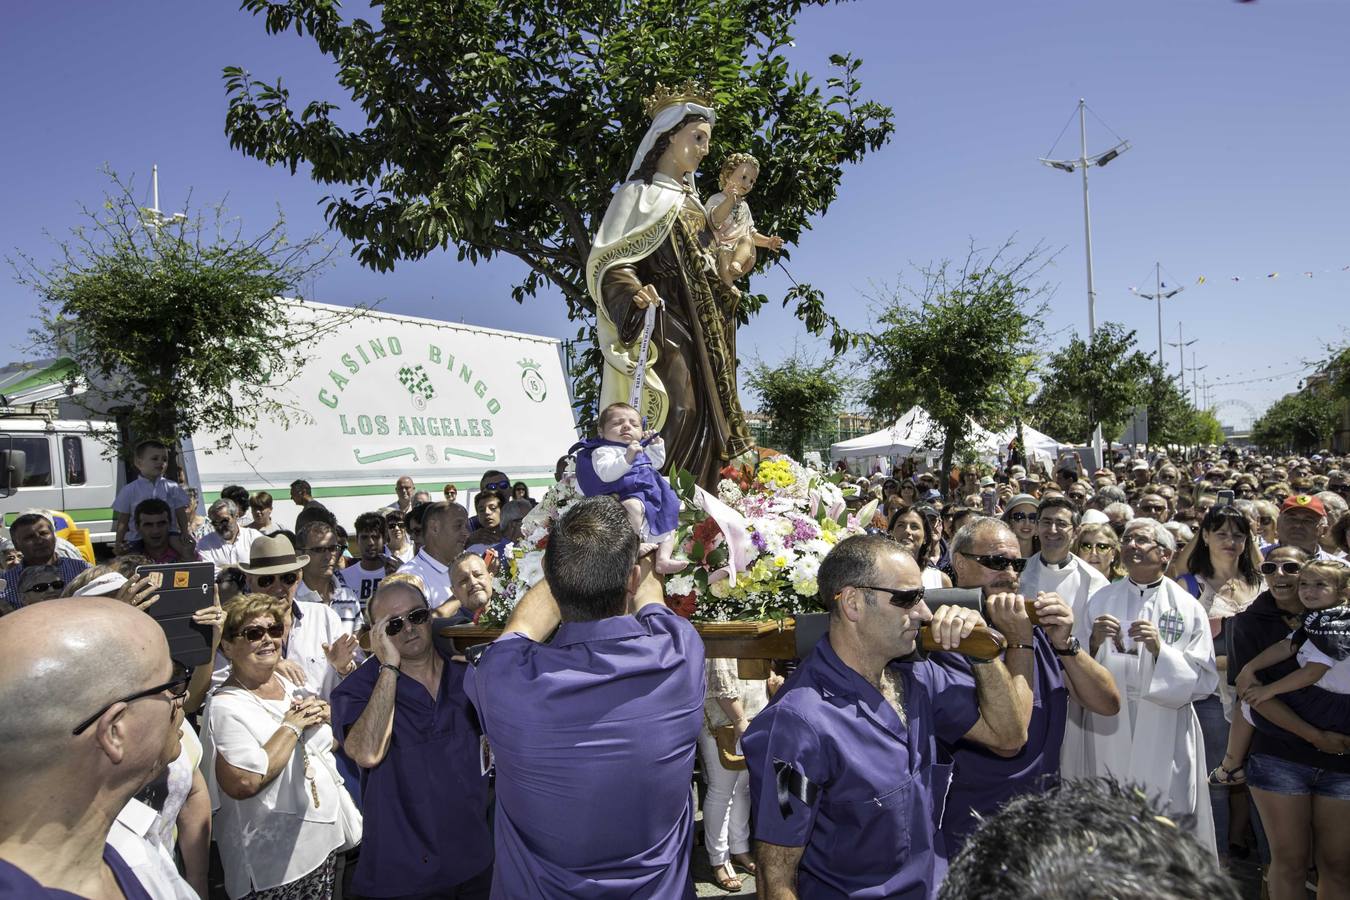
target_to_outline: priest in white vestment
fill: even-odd
[[[1177,546],[1170,532],[1154,519],[1135,519],[1127,524],[1122,539],[1122,559],[1129,576],[1095,593],[1089,601],[1088,615],[1079,622],[1079,637],[1088,641],[1091,652],[1114,676],[1125,704],[1118,716],[1104,717],[1088,713],[1084,717],[1086,767],[1091,775],[1111,775],[1121,781],[1139,784],[1151,795],[1159,795],[1173,817],[1193,816],[1192,835],[1212,852],[1216,851],[1200,724],[1191,703],[1215,692],[1218,676],[1208,617],[1196,598],[1163,574]]]
[[[1090,622],[1088,603],[1090,597],[1110,583],[1099,571],[1070,551],[1080,518],[1072,502],[1062,496],[1051,496],[1040,501],[1037,508],[1037,533],[1041,550],[1029,558],[1020,581],[1022,594],[1033,601],[1039,592],[1056,594],[1071,608],[1075,623]],[[1084,708],[1072,696],[1068,705],[1060,764],[1061,776],[1066,779],[1092,777],[1085,760]]]

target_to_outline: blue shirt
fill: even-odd
[[[5,581],[4,600],[15,609],[21,608],[26,605],[19,590],[20,579],[26,566],[21,566],[0,572],[0,576]],[[77,559],[58,555],[52,566],[59,570],[63,581],[67,584],[90,566],[83,558]]]
[[[825,636],[770,703],[752,722],[741,742],[748,764],[755,839],[775,844],[805,848],[796,877],[801,898],[926,898],[935,896],[946,870],[947,855],[939,827],[952,773],[951,758],[938,741],[956,742],[980,719],[975,692],[933,661],[891,666],[903,690],[904,723],[878,690],[841,661]]]
[[[487,824],[488,780],[480,766],[480,731],[463,689],[466,667],[442,654],[443,670],[437,698],[433,701],[426,689],[412,677],[398,676],[391,741],[384,759],[372,769],[361,769],[363,841],[351,889],[361,896],[385,897],[442,892],[483,872],[493,861],[492,838]],[[333,730],[341,743],[365,710],[380,672],[378,660],[373,656],[335,688],[330,699]]]
[[[58,900],[65,898],[77,898],[81,896],[66,891],[45,887],[22,870],[7,861],[0,859],[0,898],[52,898]],[[151,900],[150,896],[118,853],[109,845],[104,844],[103,861],[110,869],[119,888],[127,900]]]
[[[493,900],[580,897],[593,900],[693,898],[689,866],[694,813],[690,788],[697,739],[702,727],[705,684],[703,643],[691,624],[662,605],[647,605],[635,615],[563,624],[549,644],[539,644],[519,634],[507,635],[487,647],[464,681],[493,749],[497,768],[496,860],[492,891]]]
[[[1042,628],[1033,628],[1034,672],[1031,681],[1033,704],[1026,745],[1015,757],[1002,757],[983,747],[963,740],[953,745],[954,777],[942,826],[949,855],[955,856],[979,822],[975,814],[987,817],[1003,804],[1014,797],[1047,789],[1058,781],[1061,755],[1067,717],[1068,693],[1061,664]],[[938,653],[932,658],[948,670],[953,681],[974,692],[974,681],[970,662],[960,654]]]

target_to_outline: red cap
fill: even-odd
[[[1326,517],[1326,510],[1321,500],[1313,496],[1300,494],[1289,496],[1282,505],[1280,510],[1281,514],[1294,510],[1311,512],[1320,517]]]

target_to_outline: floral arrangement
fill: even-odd
[[[819,609],[816,576],[821,561],[838,540],[864,532],[863,524],[871,521],[876,501],[851,514],[847,502],[858,489],[840,485],[840,476],[820,473],[782,455],[762,461],[756,469],[748,466],[724,468],[713,500],[699,505],[692,475],[678,470],[670,480],[682,504],[676,542],[677,556],[690,561],[687,570],[665,578],[666,602],[679,613],[694,620],[717,622],[774,619]],[[550,526],[580,496],[571,462],[566,472],[522,523],[520,542],[508,546],[498,565],[494,596],[479,621],[484,625],[502,625],[524,592],[543,577],[542,561]]]

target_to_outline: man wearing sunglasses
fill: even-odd
[[[470,657],[465,689],[476,708],[495,758],[497,771],[496,844],[502,863],[494,867],[492,895],[497,900],[570,897],[604,900],[635,897],[670,898],[693,896],[689,869],[694,810],[689,788],[698,738],[702,729],[705,680],[703,644],[692,625],[665,606],[661,584],[637,558],[638,540],[621,505],[609,495],[573,502],[550,531],[544,578],[520,600],[501,637]]]
[[[426,589],[416,577],[398,573],[384,578],[368,606],[373,657],[333,691],[332,724],[345,752],[360,768],[365,835],[351,888],[362,897],[488,898],[492,880],[493,840],[488,825],[488,783],[477,719],[464,692],[465,666],[434,646]]]
[[[1015,754],[995,752],[975,742],[961,740],[952,749],[958,776],[953,782],[942,827],[949,852],[955,855],[979,822],[1015,796],[1043,790],[1059,780],[1062,766],[1066,777],[1075,777],[1083,770],[1081,709],[1085,708],[1109,717],[1119,710],[1121,700],[1110,674],[1081,649],[1073,634],[1075,609],[1056,588],[1074,588],[1081,579],[1105,586],[1105,579],[1069,553],[1077,513],[1072,503],[1060,494],[1039,501],[1037,527],[1043,551],[1029,561],[1019,558],[1019,542],[1007,525],[996,519],[979,517],[966,525],[953,539],[953,563],[957,587],[981,589],[992,626],[1008,639],[1004,660],[1015,683],[1034,697],[1026,744]],[[959,680],[968,682],[977,671],[963,657],[947,654],[937,658]],[[1026,611],[1034,606],[1041,625],[1033,627]],[[1025,582],[1024,570],[1031,572],[1041,585]],[[1090,570],[1091,576],[1080,573],[1078,567]]]
[[[821,597],[830,612],[829,630],[766,709],[753,720],[742,741],[749,773],[760,896],[927,897],[941,884],[948,854],[939,826],[953,767],[944,746],[962,739],[1014,754],[1025,740],[1032,699],[1024,684],[1020,691],[1000,660],[975,665],[973,680],[958,679],[932,659],[899,665],[893,661],[914,651],[921,626],[928,624],[941,646],[953,648],[979,624],[979,613],[949,605],[932,614],[924,603],[921,572],[910,554],[884,535],[864,535],[841,540],[822,561],[817,578]]]
[[[0,622],[0,766],[0,895],[18,897],[79,896],[149,900],[149,895],[120,854],[106,843],[116,816],[141,789],[157,777],[181,750],[180,731],[189,673],[172,662],[163,630],[149,616],[113,598],[78,598],[20,609]]]
[[[236,566],[249,561],[249,553],[253,542],[263,535],[238,523],[240,512],[232,501],[223,498],[216,501],[209,507],[207,516],[212,532],[204,537],[197,545],[197,552],[201,559],[214,563],[218,570],[227,566]]]
[[[1198,600],[1164,573],[1176,550],[1175,538],[1159,521],[1141,517],[1127,523],[1122,538],[1122,561],[1129,575],[1094,594],[1075,632],[1112,676],[1124,701],[1120,715],[1107,717],[1088,711],[1084,717],[1086,755],[1093,776],[1110,775],[1125,783],[1134,782],[1168,802],[1172,816],[1193,816],[1192,835],[1213,853],[1217,847],[1207,783],[1203,737],[1193,702],[1209,696],[1217,689],[1218,675],[1208,615]]]

